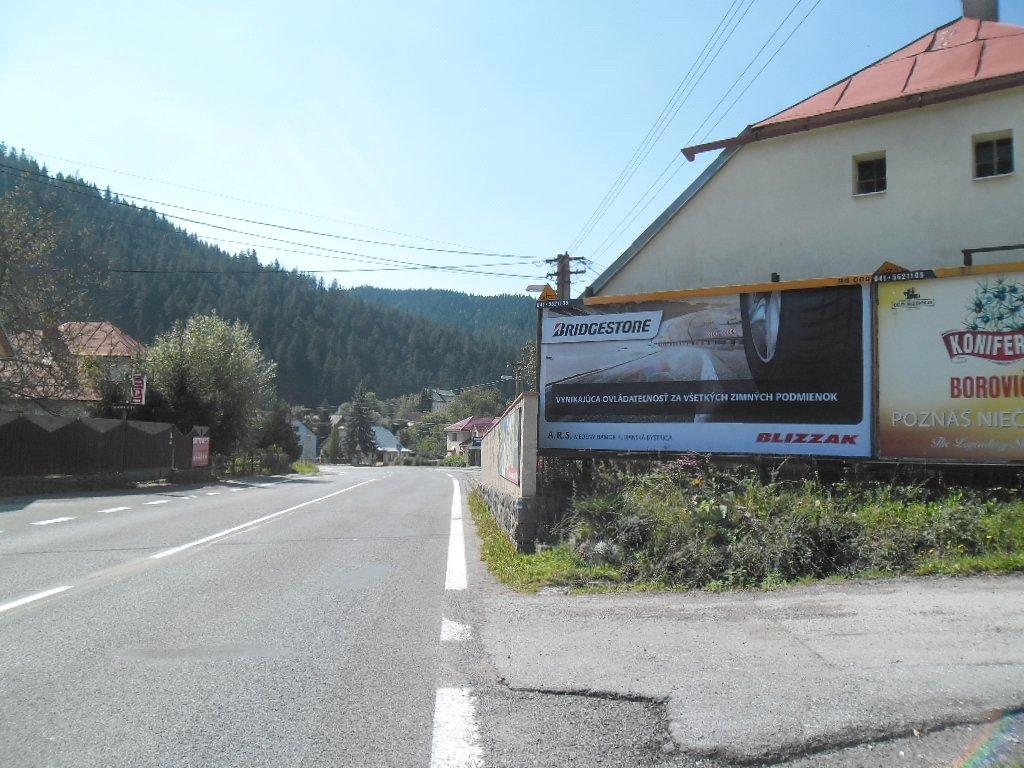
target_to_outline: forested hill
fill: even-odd
[[[227,319],[240,319],[249,325],[266,354],[278,362],[280,394],[293,402],[315,405],[325,400],[333,404],[348,400],[359,383],[385,397],[433,386],[448,388],[495,380],[515,357],[519,339],[503,339],[428,319],[382,303],[371,303],[332,283],[274,266],[262,266],[253,251],[233,256],[190,235],[151,210],[120,204],[116,197],[73,179],[50,175],[31,158],[0,146],[0,196],[14,193],[52,219],[60,234],[61,243],[79,264],[88,263],[87,306],[79,320],[110,320],[145,342],[191,314],[215,311]],[[128,274],[110,270],[137,270]]]
[[[351,288],[351,293],[357,297],[375,303],[386,304],[447,325],[468,329],[504,342],[521,345],[533,338],[536,332],[536,316],[535,301],[532,297],[510,295],[482,296],[441,289],[392,289],[369,286]]]

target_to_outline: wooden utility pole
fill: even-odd
[[[571,298],[571,276],[575,274],[582,274],[586,271],[582,269],[572,269],[572,262],[582,261],[583,257],[570,256],[567,251],[545,261],[546,263],[555,265],[554,271],[548,273],[547,277],[556,279],[558,299],[562,300]]]

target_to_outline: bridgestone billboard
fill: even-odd
[[[867,285],[856,285],[694,297],[658,302],[576,305],[543,310],[541,329],[541,390],[539,444],[540,449],[791,454],[834,456],[867,456],[871,455],[870,306]]]
[[[981,463],[1024,460],[1024,272],[1005,273],[880,284],[877,288],[878,370],[879,402],[878,451],[880,458],[905,458]]]

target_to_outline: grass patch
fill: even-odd
[[[482,557],[492,573],[503,583],[521,592],[534,592],[545,586],[577,586],[596,581],[617,581],[622,577],[617,568],[608,565],[590,566],[564,544],[533,554],[519,553],[506,533],[497,522],[480,493],[474,490],[469,497],[469,507],[478,533],[482,542]]]
[[[914,573],[920,575],[964,575],[984,573],[1008,573],[1024,571],[1024,553],[1014,553],[1008,554],[998,553],[989,555],[965,556],[950,558],[928,559],[921,562],[914,568]]]
[[[569,586],[586,591],[777,589],[797,584],[858,578],[881,578],[905,575],[1000,573],[1024,571],[1024,493],[1019,489],[998,488],[978,489],[860,481],[824,482],[815,477],[785,481],[750,470],[723,470],[698,457],[687,457],[640,474],[624,472],[613,465],[598,468],[585,491],[577,490],[561,530],[561,545],[537,555],[518,555],[499,529],[507,551],[486,553],[485,558],[501,579],[519,588],[536,589],[547,584]]]
[[[304,475],[313,475],[318,474],[319,470],[316,464],[307,460],[299,460],[291,463],[291,471]]]

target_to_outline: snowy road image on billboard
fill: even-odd
[[[862,456],[870,454],[870,337],[865,286],[836,287],[694,297],[669,301],[624,304],[580,305],[543,311],[541,341],[541,407],[540,448],[545,449],[802,454]]]

